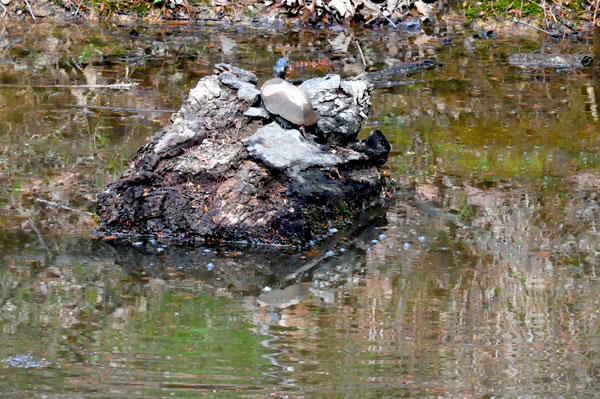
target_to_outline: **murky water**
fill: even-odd
[[[188,27],[138,27],[134,36],[131,27],[99,26],[6,25],[0,33],[0,398],[312,397],[316,398],[591,398],[600,396],[600,294],[598,276],[600,189],[597,73],[591,68],[573,71],[521,70],[506,63],[510,54],[542,48],[545,52],[597,53],[593,42],[556,42],[532,35],[463,42],[472,33],[459,23],[450,21],[418,36],[388,31],[276,31],[262,28]],[[95,195],[101,187],[118,176],[140,145],[163,126],[194,83],[218,62],[230,62],[252,70],[265,79],[274,60],[283,53],[293,60],[329,60],[330,66],[319,69],[296,67],[295,77],[335,72],[350,75],[361,71],[356,39],[369,62],[383,68],[387,62],[435,57],[444,67],[405,78],[412,83],[374,92],[373,113],[365,132],[377,126],[393,141],[393,155],[386,167],[405,187],[386,207],[364,215],[364,223],[347,226],[313,251],[301,253],[265,248],[184,248],[153,240],[125,244],[100,242],[93,237]],[[81,86],[138,82],[131,90]],[[316,267],[298,276],[292,272],[311,261]]]

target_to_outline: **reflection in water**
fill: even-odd
[[[461,25],[442,21],[429,35],[410,35],[389,31],[291,31],[279,37],[269,29],[190,27],[138,28],[139,37],[128,36],[129,29],[113,27],[89,29],[81,26],[9,25],[0,40],[0,288],[0,397],[38,398],[231,397],[291,397],[357,398],[382,397],[459,398],[471,397],[590,398],[599,395],[598,252],[599,189],[597,115],[594,69],[567,72],[516,69],[507,64],[509,54],[541,47],[529,38],[469,40],[466,48]],[[393,143],[394,155],[386,167],[402,184],[402,191],[386,207],[365,215],[362,223],[345,227],[311,251],[242,247],[175,247],[167,239],[135,238],[128,242],[101,243],[92,237],[95,193],[120,174],[140,145],[166,122],[170,114],[151,110],[177,109],[189,89],[218,62],[233,62],[268,77],[274,60],[283,54],[297,60],[328,58],[327,68],[351,74],[363,68],[351,42],[358,37],[368,62],[379,67],[416,58],[437,58],[444,67],[420,74],[412,83],[374,92],[372,119],[365,130],[380,127]],[[547,42],[546,52],[589,53],[587,44]],[[83,84],[140,83],[132,90],[84,88]],[[21,369],[15,359],[49,362],[49,367]],[[296,77],[327,73],[328,69],[296,68]]]

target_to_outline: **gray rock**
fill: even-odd
[[[225,72],[220,75],[220,79],[221,83],[225,85],[233,88],[237,90],[237,94],[239,98],[243,100],[253,104],[258,101],[260,94],[260,90],[257,89],[255,85],[232,73]]]
[[[240,79],[249,83],[256,84],[258,81],[256,75],[250,72],[228,64],[217,64],[215,67],[215,74],[221,74],[228,73],[226,71],[234,75]]]
[[[239,98],[252,104],[256,103],[260,97],[260,91],[253,85],[249,83],[244,83],[238,90],[237,95]]]
[[[299,131],[294,129],[288,130],[284,129],[278,124],[274,122],[257,130],[255,134],[243,140],[243,143],[251,155],[261,161],[268,167],[279,171],[283,171],[287,169],[305,170],[311,167],[320,166],[333,166],[341,162],[341,158],[334,154],[322,150],[319,146],[306,140]]]
[[[265,108],[261,106],[262,107],[251,107],[243,114],[246,116],[254,118],[263,118],[265,119],[269,117],[269,113],[268,112]]]
[[[316,112],[320,117],[318,124],[319,129],[329,142],[348,142],[354,140],[360,132],[362,121],[368,117],[370,105],[370,85],[365,79],[349,80],[342,80],[339,75],[328,75],[321,78],[314,78],[306,81],[299,87],[308,94]]]
[[[341,79],[340,75],[333,75],[331,74],[324,77],[314,78],[307,80],[300,85],[300,88],[306,92],[311,98],[323,91],[330,91],[338,89],[340,87]]]
[[[242,85],[244,84],[248,84],[248,82],[239,78],[239,77],[229,72],[223,72],[219,77],[220,82],[225,85],[233,88],[239,90]]]

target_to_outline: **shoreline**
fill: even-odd
[[[518,34],[523,30],[537,30],[558,38],[570,36],[589,36],[600,23],[600,18],[596,19],[592,9],[576,13],[569,9],[544,9],[543,13],[513,9],[500,12],[492,6],[490,11],[486,2],[457,4],[442,0],[422,0],[399,2],[394,9],[386,9],[383,3],[376,4],[367,0],[368,7],[349,9],[331,8],[325,5],[320,8],[306,6],[303,0],[291,0],[284,6],[271,0],[260,3],[253,0],[241,0],[234,5],[227,0],[216,0],[209,3],[189,0],[169,0],[157,3],[139,1],[135,3],[107,1],[94,5],[85,1],[21,0],[0,0],[0,24],[29,21],[33,22],[114,23],[126,25],[146,24],[183,25],[230,25],[237,24],[268,28],[281,28],[293,26],[308,28],[359,27],[376,27],[384,25],[408,31],[417,31],[428,25],[434,25],[437,20],[456,19],[473,26],[475,31],[492,29],[501,34]],[[515,29],[516,22],[520,25],[520,29]]]

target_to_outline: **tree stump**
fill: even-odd
[[[202,78],[166,128],[155,135],[150,142],[141,148],[123,176],[103,189],[98,195],[99,232],[105,235],[130,234],[171,236],[175,239],[201,241],[237,241],[278,244],[306,244],[327,234],[329,229],[353,218],[367,207],[376,203],[393,193],[393,183],[380,168],[386,160],[391,147],[380,131],[374,131],[365,141],[356,140],[362,120],[368,116],[370,87],[366,80],[343,80],[334,75],[305,82],[317,113],[321,116],[317,137],[281,126],[262,106],[255,74],[224,64],[218,64],[213,75]]]

